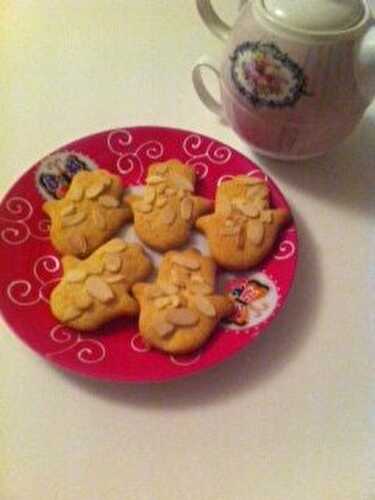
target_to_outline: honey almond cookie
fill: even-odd
[[[126,198],[132,208],[134,215],[134,227],[139,238],[150,247],[161,252],[180,247],[188,241],[190,233],[196,219],[200,216],[209,212],[213,209],[213,202],[205,198],[194,195],[196,179],[195,171],[190,167],[183,164],[177,160],[171,160],[164,163],[152,164],[149,169],[143,196],[130,196]]]
[[[230,298],[214,293],[215,283],[216,264],[212,258],[203,256],[195,249],[189,249],[182,252],[170,251],[163,257],[159,270],[157,280],[153,283],[138,283],[131,288],[140,305],[139,330],[146,344],[153,346],[163,351],[175,354],[190,353],[197,349],[207,341],[222,318],[230,315],[233,310],[233,304]]]
[[[290,212],[286,209],[271,209],[269,198],[269,189],[265,181],[253,177],[243,176],[238,176],[233,179],[222,183],[217,189],[215,203],[215,213],[199,218],[196,222],[196,228],[207,236],[211,253],[217,264],[226,269],[234,271],[246,270],[259,264],[271,251],[280,231],[291,219]]]
[[[61,255],[73,255],[79,257],[85,257],[114,235],[122,226],[126,222],[132,220],[132,214],[129,205],[123,201],[123,188],[120,177],[109,173],[105,170],[99,169],[93,171],[83,171],[75,175],[69,188],[62,200],[44,202],[43,209],[51,218],[50,236],[53,245]]]
[[[62,279],[52,292],[50,299],[50,305],[52,313],[60,322],[78,330],[90,331],[119,316],[133,316],[138,314],[139,308],[137,301],[130,294],[131,286],[138,281],[146,279],[152,270],[152,264],[139,245],[126,243],[122,240],[117,238],[111,240],[96,250],[91,256],[84,260],[80,260],[72,256],[64,256],[62,260],[64,274]]]

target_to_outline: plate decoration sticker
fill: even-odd
[[[42,160],[36,172],[36,187],[44,199],[53,199],[58,200],[63,198],[70,185],[72,178],[79,172],[83,170],[89,171],[97,168],[96,164],[89,158],[79,153],[73,152],[63,152],[53,154]]]
[[[266,320],[274,311],[278,303],[278,295],[277,288],[269,277],[263,272],[253,275],[243,276],[240,278],[231,278],[225,282],[225,290],[234,302],[234,310],[231,316],[224,320],[225,326],[231,329],[245,329],[253,327]]]

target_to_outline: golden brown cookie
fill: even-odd
[[[103,245],[84,261],[71,256],[62,257],[64,277],[52,292],[50,299],[51,312],[61,322],[75,329],[86,331],[94,330],[110,320],[120,316],[133,316],[138,314],[139,310],[138,302],[129,294],[132,285],[138,281],[145,280],[152,270],[152,264],[139,245],[126,243],[122,240],[115,238]]]
[[[214,294],[216,266],[212,258],[203,256],[195,249],[191,249],[181,252],[171,251],[166,254],[162,260],[156,282],[152,284],[138,283],[132,289],[135,296],[140,303],[141,312],[139,322],[140,332],[146,343],[164,351],[175,354],[192,352],[204,344],[211,335],[219,321],[232,313],[233,303],[228,297]]]
[[[167,162],[152,165],[149,169],[143,197],[135,196],[130,196],[126,198],[130,204],[134,213],[134,227],[139,238],[146,244],[154,249],[162,252],[179,247],[188,241],[190,233],[195,221],[199,216],[209,212],[213,207],[212,201],[193,195],[196,178],[195,171],[191,168],[176,160],[171,160]]]
[[[215,213],[199,218],[196,222],[196,228],[207,235],[210,251],[217,264],[226,269],[235,271],[246,270],[259,264],[270,252],[281,229],[291,218],[289,210],[283,209],[271,209],[269,199],[269,189],[265,181],[247,176],[238,176],[233,179],[222,183],[217,189],[215,203]]]
[[[49,201],[43,204],[43,209],[51,218],[50,236],[53,246],[63,255],[72,255],[83,257],[88,255],[115,234],[125,222],[132,220],[131,210],[127,203],[123,201],[123,187],[119,176],[113,175],[102,169],[92,171],[83,171],[76,174],[63,200]]]

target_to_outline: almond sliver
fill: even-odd
[[[85,279],[87,275],[86,271],[82,269],[72,269],[66,273],[65,280],[70,283],[79,283],[85,280]]]
[[[86,288],[89,294],[100,302],[105,303],[111,301],[114,297],[112,290],[106,282],[97,276],[90,276],[86,281]]]
[[[199,320],[199,315],[194,311],[190,309],[186,308],[181,308],[179,309],[172,309],[167,312],[166,318],[167,322],[171,323],[176,326],[180,326],[184,327],[189,326],[193,326],[197,324]]]
[[[216,316],[216,310],[212,303],[205,297],[201,296],[197,296],[194,300],[195,305],[199,311],[205,315],[206,316],[212,318]]]

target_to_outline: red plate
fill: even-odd
[[[196,133],[174,129],[154,127],[135,127],[104,132],[78,140],[61,148],[58,152],[69,153],[51,167],[46,159],[29,169],[6,195],[0,206],[0,308],[7,322],[19,338],[46,359],[65,369],[86,376],[105,380],[143,382],[164,381],[192,374],[217,364],[250,344],[270,324],[285,302],[294,277],[297,259],[297,232],[293,224],[286,228],[281,235],[272,255],[259,267],[246,275],[219,274],[220,284],[236,297],[236,312],[231,322],[219,325],[209,342],[199,351],[189,356],[171,356],[145,348],[139,335],[136,321],[116,320],[99,331],[86,335],[62,326],[51,315],[48,304],[49,293],[61,276],[60,262],[48,239],[48,221],[40,209],[48,190],[61,196],[71,171],[84,166],[91,168],[96,164],[122,176],[125,185],[142,184],[149,165],[153,162],[176,158],[196,169],[199,178],[197,192],[213,199],[217,184],[224,179],[240,174],[254,175],[266,179],[271,190],[273,207],[288,207],[284,197],[272,181],[251,161],[228,146]],[[205,249],[204,237],[193,236],[193,244]],[[40,175],[51,169],[59,173],[57,177]],[[70,157],[70,165],[64,161]]]

